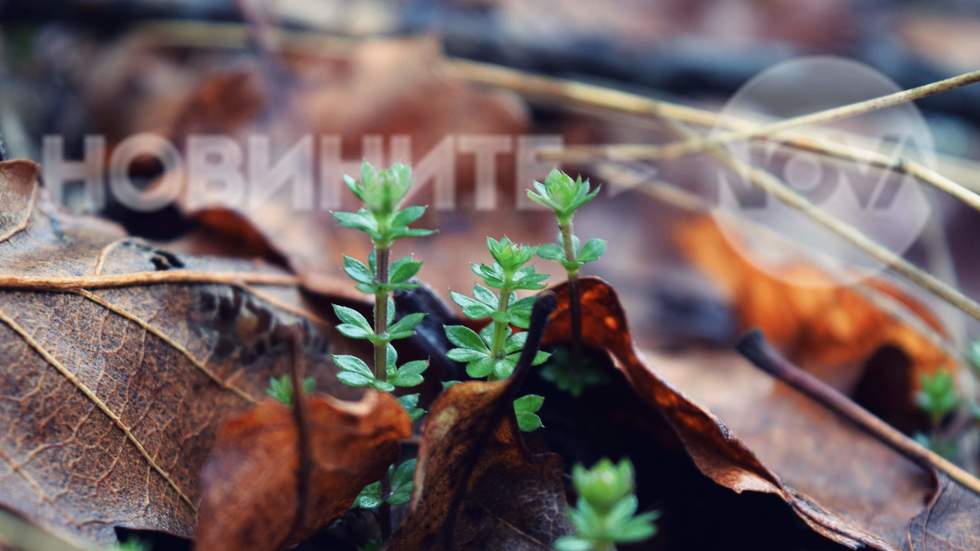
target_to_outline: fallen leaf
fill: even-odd
[[[569,530],[565,514],[566,504],[560,457],[552,454],[531,457],[521,446],[517,429],[506,416],[501,416],[496,407],[506,394],[507,382],[462,382],[447,389],[434,403],[425,424],[415,478],[415,491],[411,504],[411,511],[389,543],[390,551],[471,549],[550,550],[552,541]]]
[[[256,261],[189,257],[126,235],[118,226],[100,219],[70,215],[56,208],[37,185],[38,166],[26,161],[0,162],[0,361],[4,374],[0,384],[0,506],[11,509],[43,528],[103,543],[115,543],[115,526],[161,531],[186,537],[192,535],[199,496],[198,477],[221,420],[247,408],[262,396],[270,378],[286,372],[287,341],[280,328],[299,326],[303,336],[302,351],[309,366],[326,365],[328,349],[347,346],[306,307],[293,275]],[[344,392],[330,372],[312,369],[321,390]]]
[[[954,359],[918,332],[884,312],[851,288],[838,284],[833,276],[816,266],[800,262],[778,266],[781,279],[751,263],[733,247],[714,221],[706,217],[698,217],[681,224],[675,231],[675,237],[683,253],[718,285],[735,307],[742,331],[759,327],[771,342],[791,360],[816,374],[831,385],[847,393],[852,393],[860,380],[864,364],[878,351],[887,346],[898,347],[909,359],[911,368],[906,371],[908,394],[902,397],[911,409],[913,402],[913,390],[919,387],[921,374],[942,370],[955,373],[957,365]],[[864,283],[902,304],[925,324],[941,335],[946,333],[936,317],[920,303],[884,281],[869,279]],[[815,283],[804,287],[792,285],[793,279]]]
[[[533,454],[526,449],[514,418],[512,403],[529,368],[532,355],[527,355],[509,380],[492,382],[464,382],[449,387],[434,403],[424,425],[414,482],[414,491],[409,513],[387,545],[390,551],[477,549],[551,550],[553,540],[570,530],[560,456],[553,454]],[[540,315],[537,303],[528,335],[528,345],[536,350],[546,312]]]
[[[215,444],[201,475],[202,500],[194,547],[204,550],[274,550],[298,542],[342,515],[365,485],[381,478],[388,466],[397,459],[399,442],[411,435],[411,422],[403,407],[392,395],[369,392],[360,402],[348,403],[317,395],[305,399],[309,431],[310,467],[308,478],[302,482],[307,488],[304,522],[298,525],[299,498],[298,494],[299,448],[293,410],[275,401],[264,401],[249,411],[226,421],[219,430]]]
[[[607,350],[638,394],[662,412],[701,472],[719,484],[737,492],[750,491],[776,494],[815,531],[843,546],[893,550],[905,548],[924,518],[935,528],[944,526],[952,530],[941,538],[960,542],[976,533],[966,512],[977,508],[980,498],[964,490],[939,492],[939,502],[923,509],[930,497],[937,494],[936,476],[798,393],[748,365],[742,358],[730,353],[685,355],[641,354],[633,347],[623,310],[613,289],[597,278],[581,279],[583,339],[587,345]],[[561,342],[568,335],[570,324],[566,285],[555,289],[560,303],[549,324],[546,342]]]

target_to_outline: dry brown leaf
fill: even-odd
[[[838,417],[753,368],[734,354],[699,354],[682,357],[649,354],[643,359],[632,344],[622,307],[613,289],[599,279],[587,278],[581,282],[584,339],[589,345],[608,350],[637,393],[665,415],[701,472],[723,486],[741,492],[745,490],[777,494],[794,512],[818,533],[852,549],[862,545],[875,549],[918,549],[911,542],[927,533],[939,549],[956,549],[976,536],[974,512],[980,499],[962,488],[949,489],[947,480],[933,503],[926,503],[936,492],[936,476]],[[548,336],[552,342],[562,341],[570,325],[566,286],[558,287],[559,305],[549,325]]]
[[[298,491],[299,449],[293,411],[279,402],[267,401],[223,424],[201,476],[202,500],[194,547],[204,550],[274,550],[303,539],[343,514],[364,486],[382,477],[388,466],[397,459],[399,441],[411,435],[411,422],[403,407],[392,395],[370,392],[360,402],[348,403],[321,396],[310,396],[305,400],[310,438],[310,471],[306,481],[307,493],[304,522],[297,523],[299,500]]]
[[[712,219],[701,216],[681,224],[674,234],[683,253],[715,282],[733,303],[743,330],[757,328],[792,361],[816,373],[830,384],[845,392],[852,392],[861,375],[861,366],[884,346],[895,346],[911,360],[906,388],[918,388],[921,374],[943,369],[953,374],[957,367],[954,359],[912,328],[896,320],[850,288],[836,284],[833,277],[814,265],[796,263],[780,267],[780,273],[788,277],[781,279],[747,261],[731,244]],[[866,284],[898,301],[939,334],[945,333],[937,318],[921,304],[885,282],[867,279]],[[792,279],[826,283],[799,288],[787,282]],[[911,404],[912,396],[903,397]]]
[[[180,255],[128,236],[116,225],[93,218],[72,216],[57,209],[36,187],[37,165],[24,161],[0,162],[0,362],[4,372],[0,388],[0,506],[11,509],[44,528],[105,543],[115,542],[114,526],[156,530],[188,537],[193,532],[199,475],[219,423],[228,415],[245,409],[262,396],[270,378],[287,372],[288,341],[279,328],[302,325],[304,355],[308,365],[326,365],[331,328],[312,321],[297,290],[295,277],[258,262],[229,259],[206,259]],[[315,371],[322,391],[334,388],[334,378],[322,369]]]
[[[388,549],[395,551],[475,549],[550,550],[552,541],[568,531],[565,495],[560,457],[552,454],[531,457],[522,447],[517,426],[497,409],[508,388],[507,382],[467,382],[451,386],[435,402],[426,420],[415,478],[415,488],[410,513],[390,541]]]

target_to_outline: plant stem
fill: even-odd
[[[302,343],[302,335],[297,325],[291,335],[291,380],[293,395],[293,415],[297,430],[297,451],[298,457],[297,484],[297,513],[290,534],[300,534],[305,532],[307,521],[309,502],[309,482],[312,466],[310,439],[310,432],[306,402],[303,386],[304,371]]]
[[[569,289],[569,294],[573,352],[575,357],[581,357],[581,320],[580,303],[578,289],[577,270],[570,270],[566,267],[567,278]],[[573,224],[571,220],[566,223],[559,223],[559,228],[562,239],[566,261],[573,262],[576,260],[576,256],[573,241]]]
[[[388,291],[380,288],[375,294],[374,317],[374,328],[375,334],[384,339],[374,343],[374,361],[373,368],[375,377],[382,380],[386,380],[387,354],[387,346],[388,342],[386,338],[387,330],[387,321]],[[376,281],[378,285],[384,285],[388,283],[388,277],[389,249],[375,247],[376,261]]]
[[[375,377],[387,381],[387,343],[388,291],[380,288],[375,294],[374,317],[374,328],[376,336],[385,337],[374,344],[374,363],[373,368]],[[390,480],[386,469],[381,481],[383,501],[379,507],[381,529],[384,538],[387,539],[391,532],[391,516],[390,505],[387,501],[387,495],[390,491]],[[375,246],[376,282],[380,287],[388,283],[389,255],[389,248]]]
[[[505,355],[505,349],[508,325],[506,322],[501,322],[495,320],[493,337],[491,345],[491,355],[497,360],[502,359]],[[512,291],[509,287],[509,276],[501,290],[498,303],[497,312],[502,313],[506,312],[508,308]],[[495,378],[492,372],[489,379],[493,380]]]

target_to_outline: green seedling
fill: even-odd
[[[960,403],[953,378],[948,372],[938,371],[932,374],[923,374],[920,380],[922,388],[916,393],[916,402],[920,409],[928,415],[931,423],[934,428],[938,427],[946,416],[957,408]]]
[[[578,281],[578,273],[584,265],[598,260],[606,251],[606,242],[601,239],[591,239],[583,245],[575,234],[573,224],[576,211],[596,197],[600,190],[599,186],[592,188],[590,182],[579,177],[573,180],[569,175],[556,169],[549,173],[544,183],[534,182],[533,188],[527,191],[528,197],[535,202],[552,210],[556,217],[558,228],[557,242],[543,245],[538,248],[538,256],[544,259],[557,262],[564,268],[568,280],[572,337],[572,354],[556,358],[542,369],[542,377],[578,397],[587,387],[605,381],[605,374],[596,368],[583,357],[581,347],[582,335],[581,308]]]
[[[543,289],[547,275],[536,272],[528,263],[535,255],[536,248],[514,243],[506,237],[499,240],[487,238],[487,246],[493,260],[492,264],[475,263],[471,269],[483,280],[484,285],[474,285],[472,297],[454,292],[450,296],[462,309],[467,319],[491,321],[480,333],[462,325],[444,326],[446,336],[456,347],[449,351],[448,358],[466,364],[466,372],[470,377],[491,380],[504,380],[512,374],[526,341],[526,332],[512,330],[528,328],[534,297],[518,298],[516,292],[522,290],[535,291]],[[523,398],[515,401],[515,414],[527,421],[521,429],[533,430],[541,426],[539,418],[536,424],[530,421],[530,416],[540,408],[540,400],[532,411],[526,408],[534,401],[522,402]],[[538,352],[533,359],[532,365],[540,365],[550,357],[546,352]],[[516,409],[518,401],[524,409]]]
[[[350,338],[370,341],[373,347],[373,366],[353,355],[333,355],[332,359],[338,370],[338,380],[350,386],[372,388],[389,393],[398,387],[407,388],[419,385],[428,366],[428,360],[416,360],[397,366],[397,353],[390,342],[412,336],[425,315],[421,313],[409,314],[396,321],[394,302],[391,298],[392,291],[412,289],[418,286],[410,281],[420,270],[422,263],[410,257],[404,257],[389,263],[389,255],[392,245],[399,239],[432,235],[433,230],[408,227],[425,213],[425,206],[398,207],[412,184],[411,170],[405,165],[397,163],[386,170],[378,171],[366,161],[362,166],[360,181],[345,175],[345,184],[364,205],[356,212],[334,212],[333,216],[341,226],[361,231],[370,237],[373,247],[366,264],[349,256],[343,256],[344,270],[360,291],[374,296],[374,315],[373,324],[355,309],[335,304],[333,309],[341,324],[336,327],[340,333]],[[402,397],[403,404],[416,417],[417,394]]]
[[[384,494],[380,480],[364,487],[354,502],[354,507],[366,509],[374,509],[385,503],[392,505],[399,505],[407,503],[411,498],[413,487],[413,476],[417,460],[409,459],[397,466],[391,465],[388,470],[388,478],[390,482],[390,490]]]
[[[289,375],[283,375],[277,378],[271,378],[268,386],[266,390],[267,395],[287,406],[292,406],[293,402],[293,392],[292,381]],[[308,394],[314,392],[316,382],[313,377],[307,377],[302,381],[303,391]]]
[[[422,263],[406,256],[390,263],[390,249],[399,239],[432,235],[433,230],[410,228],[427,210],[422,206],[409,206],[401,208],[400,204],[413,184],[410,167],[399,163],[379,172],[369,163],[363,162],[359,181],[345,175],[344,181],[353,194],[363,203],[357,212],[334,212],[333,216],[341,226],[363,232],[371,239],[372,249],[366,263],[346,255],[343,259],[344,272],[355,282],[357,290],[374,296],[373,324],[356,309],[334,304],[333,310],[340,322],[336,330],[349,338],[369,341],[373,348],[373,365],[354,355],[331,355],[333,362],[338,369],[338,379],[346,385],[386,392],[417,386],[423,382],[423,374],[428,367],[428,360],[409,361],[399,367],[397,352],[391,342],[411,337],[425,315],[421,313],[408,314],[397,320],[392,292],[418,287],[411,280],[420,270]],[[382,531],[386,534],[390,531],[389,505],[406,502],[412,491],[413,460],[397,467],[391,466],[385,478],[366,487],[357,501],[363,506],[373,498],[381,508]],[[398,399],[414,421],[426,413],[418,407],[419,393],[402,396]]]
[[[636,543],[651,538],[656,532],[655,522],[658,512],[649,512],[637,515],[638,501],[634,493],[634,472],[631,462],[625,458],[616,465],[607,459],[602,459],[591,470],[577,464],[573,469],[573,484],[579,497],[575,507],[569,509],[568,514],[575,531],[574,535],[563,536],[556,541],[554,547],[560,551],[612,551],[618,543]]]

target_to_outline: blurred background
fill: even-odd
[[[393,136],[406,135],[413,139],[405,160],[420,161],[449,135],[511,136],[494,159],[497,206],[492,212],[475,208],[479,163],[456,143],[457,209],[432,210],[422,224],[440,228],[439,236],[407,245],[427,264],[420,275],[442,296],[473,285],[467,262],[485,260],[484,237],[506,235],[535,244],[553,239],[553,220],[538,211],[518,211],[516,198],[531,181],[515,181],[516,138],[527,135],[555,137],[564,145],[668,142],[677,140],[676,129],[654,117],[595,107],[596,90],[615,90],[716,112],[755,75],[781,62],[813,55],[839,56],[866,65],[905,89],[980,67],[980,9],[973,0],[903,1],[797,0],[715,1],[429,0],[401,1],[297,0],[224,2],[217,0],[0,0],[0,129],[6,158],[44,159],[43,136],[62,136],[60,155],[69,160],[84,159],[86,136],[104,136],[104,160],[125,137],[151,131],[182,147],[190,134],[222,134],[241,141],[258,132],[269,136],[280,153],[308,133],[341,136],[335,154],[345,168],[317,176],[335,186],[361,157],[389,163]],[[609,253],[591,272],[610,280],[625,298],[638,340],[650,346],[676,346],[682,342],[727,343],[748,323],[745,312],[731,306],[739,287],[724,278],[740,269],[704,270],[716,233],[695,233],[698,206],[683,201],[711,196],[718,168],[714,159],[698,155],[666,163],[564,163],[560,166],[607,186],[603,198],[576,218],[579,236],[609,239]],[[73,211],[103,214],[143,238],[172,242],[175,250],[221,254],[250,251],[286,265],[305,276],[311,287],[328,288],[341,253],[364,254],[367,244],[335,228],[326,211],[297,213],[275,197],[258,205],[193,205],[185,197],[152,212],[134,212],[112,201],[94,205],[78,181],[61,199]],[[933,213],[927,230],[902,254],[971,297],[980,297],[980,256],[976,252],[978,213],[948,196],[928,191]],[[980,85],[932,96],[917,103],[930,131],[937,154],[935,169],[967,188],[980,191]],[[934,311],[958,348],[980,333],[966,316],[886,273],[880,277]],[[572,99],[567,89],[528,89],[536,75],[593,85],[584,102]],[[159,184],[163,167],[150,157],[131,164],[130,176],[147,190]],[[432,189],[425,188],[415,200],[432,202]],[[860,118],[847,129],[861,133]],[[670,188],[692,194],[678,199]]]

